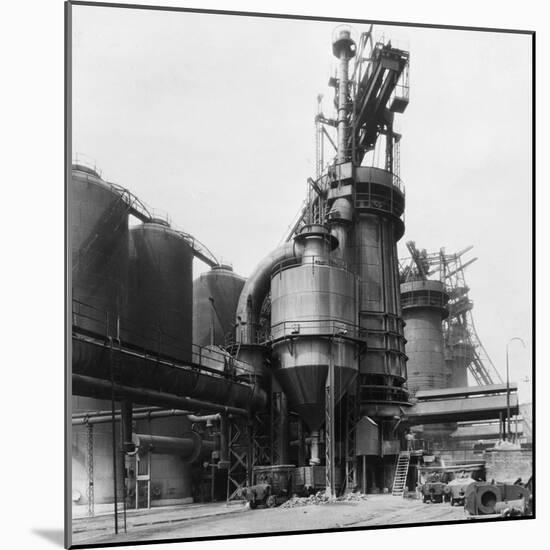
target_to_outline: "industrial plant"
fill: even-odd
[[[394,122],[406,116],[409,103],[409,52],[374,38],[373,27],[357,36],[347,24],[335,28],[330,41],[338,72],[329,80],[334,100],[325,114],[320,101],[314,121],[317,157],[303,203],[281,246],[258,258],[256,268],[245,277],[215,255],[209,247],[140,200],[131,189],[109,181],[97,166],[75,159],[68,184],[68,221],[72,294],[70,362],[73,540],[94,543],[96,536],[141,538],[133,518],[165,510],[173,520],[185,512],[188,525],[205,513],[205,503],[218,503],[229,511],[258,514],[329,502],[370,500],[378,495],[402,501],[439,503],[474,518],[529,515],[533,509],[531,410],[519,404],[516,384],[500,378],[474,325],[473,301],[477,291],[466,284],[472,243],[459,250],[426,251],[407,239],[408,257],[398,257],[397,243],[405,235],[406,192],[400,172],[400,135]],[[201,262],[207,270],[193,280],[193,262]]]

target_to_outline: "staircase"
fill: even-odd
[[[410,459],[410,451],[401,451],[398,456],[393,485],[392,490],[392,495],[402,497],[404,492],[409,467]]]

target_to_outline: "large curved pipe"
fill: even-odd
[[[239,298],[236,315],[236,342],[242,344],[255,344],[257,340],[256,334],[259,327],[259,319],[261,307],[264,300],[269,291],[271,273],[273,268],[277,263],[289,259],[301,257],[302,253],[301,247],[295,246],[295,242],[288,242],[275,249],[258,264],[252,274],[246,281]]]
[[[188,432],[185,437],[176,437],[147,434],[132,434],[132,441],[137,449],[143,452],[154,452],[162,454],[173,454],[181,456],[185,462],[194,462],[204,451],[211,452],[214,448],[214,442],[203,440],[196,432]]]
[[[238,407],[209,402],[173,394],[118,384],[113,384],[106,380],[72,374],[73,394],[106,399],[110,396],[113,389],[119,400],[122,396],[131,400],[136,403],[157,405],[164,407],[171,407],[180,409],[184,407],[196,410],[215,412],[245,416],[249,416],[249,410]],[[255,387],[252,402],[262,403],[265,407],[266,398],[265,393]]]

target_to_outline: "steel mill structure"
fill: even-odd
[[[326,491],[330,497],[349,491],[378,492],[391,488],[399,495],[400,467],[411,458],[403,435],[414,429],[425,439],[454,430],[458,421],[503,419],[503,388],[487,369],[475,340],[460,255],[437,255],[440,279],[428,278],[436,259],[411,247],[412,263],[399,266],[397,243],[404,233],[405,188],[399,176],[399,135],[393,120],[407,109],[409,53],[373,38],[372,29],[355,39],[350,27],[339,26],[332,35],[332,51],[337,61],[337,74],[328,83],[334,90],[335,117],[323,115],[320,97],[316,119],[317,173],[309,181],[305,203],[283,244],[264,256],[247,279],[233,272],[230,265],[220,263],[205,245],[157,214],[125,188],[105,180],[96,168],[73,163],[68,195],[72,274],[72,441],[72,491],[74,506],[83,505],[91,517],[99,506],[114,504],[116,530],[124,526],[125,510],[186,502],[240,499],[259,480],[290,479],[288,492]],[[211,268],[192,281],[192,264],[197,258]],[[468,388],[466,368],[483,387]],[[511,414],[517,414],[517,397],[512,386]],[[335,154],[325,164],[325,147],[333,145]]]

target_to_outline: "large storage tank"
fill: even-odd
[[[122,339],[127,344],[148,352],[181,361],[190,361],[192,357],[192,274],[193,252],[183,235],[172,229],[166,221],[154,219],[130,228],[129,281],[128,289],[129,295],[127,314],[122,325]],[[140,467],[149,468],[152,504],[156,501],[168,503],[180,502],[191,495],[190,465],[185,465],[178,455],[152,453],[149,459],[142,458]],[[185,430],[184,421],[180,418],[159,420],[146,426],[142,423],[135,429],[156,435],[179,437]],[[155,364],[136,358],[133,371],[143,383],[151,382]],[[143,497],[138,486],[138,501]]]
[[[414,395],[418,390],[438,389],[448,387],[447,371],[444,354],[444,344],[442,328],[442,319],[446,317],[448,313],[446,307],[448,297],[443,283],[439,281],[420,280],[401,283],[401,302],[405,324],[404,334],[406,339],[407,367],[408,378],[407,383],[409,391]]]
[[[129,344],[168,357],[181,360],[191,360],[192,352],[192,322],[193,318],[192,281],[192,269],[193,251],[183,236],[171,228],[168,223],[160,220],[154,220],[131,228],[130,235],[129,298],[128,308],[123,324],[122,338]]]
[[[127,284],[128,249],[128,216],[129,206],[122,191],[103,180],[95,170],[81,165],[73,165],[71,186],[68,193],[69,203],[69,240],[71,247],[72,273],[72,296],[73,324],[80,328],[101,336],[116,336],[117,319],[125,305],[125,288]],[[84,362],[92,366],[96,358],[93,353],[82,353],[77,345],[74,349],[73,361]]]
[[[448,364],[445,359],[445,354],[442,321],[449,314],[446,306],[449,297],[444,284],[436,280],[418,280],[401,283],[401,302],[405,324],[406,351],[408,359],[407,364],[407,386],[413,396],[417,391],[446,388],[451,385],[449,374]],[[419,426],[423,438],[431,440],[434,446],[447,446],[449,442],[448,437],[456,428],[456,423],[442,423]]]
[[[68,214],[69,226],[68,238],[71,247],[72,281],[72,323],[76,329],[92,333],[100,338],[115,337],[117,333],[117,321],[125,308],[128,266],[128,218],[129,206],[124,191],[103,180],[96,170],[80,164],[74,164],[68,194],[69,210]],[[100,424],[89,434],[85,426],[74,426],[72,430],[72,486],[75,505],[87,504],[91,455],[94,463],[94,501],[99,504],[109,502],[113,500],[112,463],[112,437],[110,424]],[[72,372],[95,374],[104,361],[105,355],[100,347],[84,346],[79,340],[72,340]],[[72,413],[110,409],[111,402],[72,396]]]
[[[366,342],[366,353],[362,355],[359,368],[360,401],[362,413],[372,417],[392,419],[402,413],[400,407],[407,404],[408,395],[404,387],[406,376],[406,361],[399,291],[397,243],[404,231],[404,224],[400,218],[404,211],[405,199],[399,180],[389,171],[371,167],[354,167],[356,190],[354,205],[356,213],[350,243],[352,247],[353,268],[360,280],[359,322]]]
[[[199,346],[215,345],[220,346],[226,346],[234,339],[235,321],[236,311],[239,297],[245,282],[245,278],[233,272],[232,267],[224,264],[214,267],[209,271],[200,275],[193,283],[193,343]]]
[[[289,400],[290,408],[300,415],[311,431],[318,431],[325,418],[324,402],[325,386],[330,362],[334,364],[335,380],[335,401],[339,400],[357,376],[356,332],[357,326],[357,285],[355,275],[340,263],[334,264],[327,253],[331,236],[323,226],[311,225],[303,228],[296,238],[305,247],[302,259],[283,262],[274,267],[271,283],[271,326],[274,372]]]

